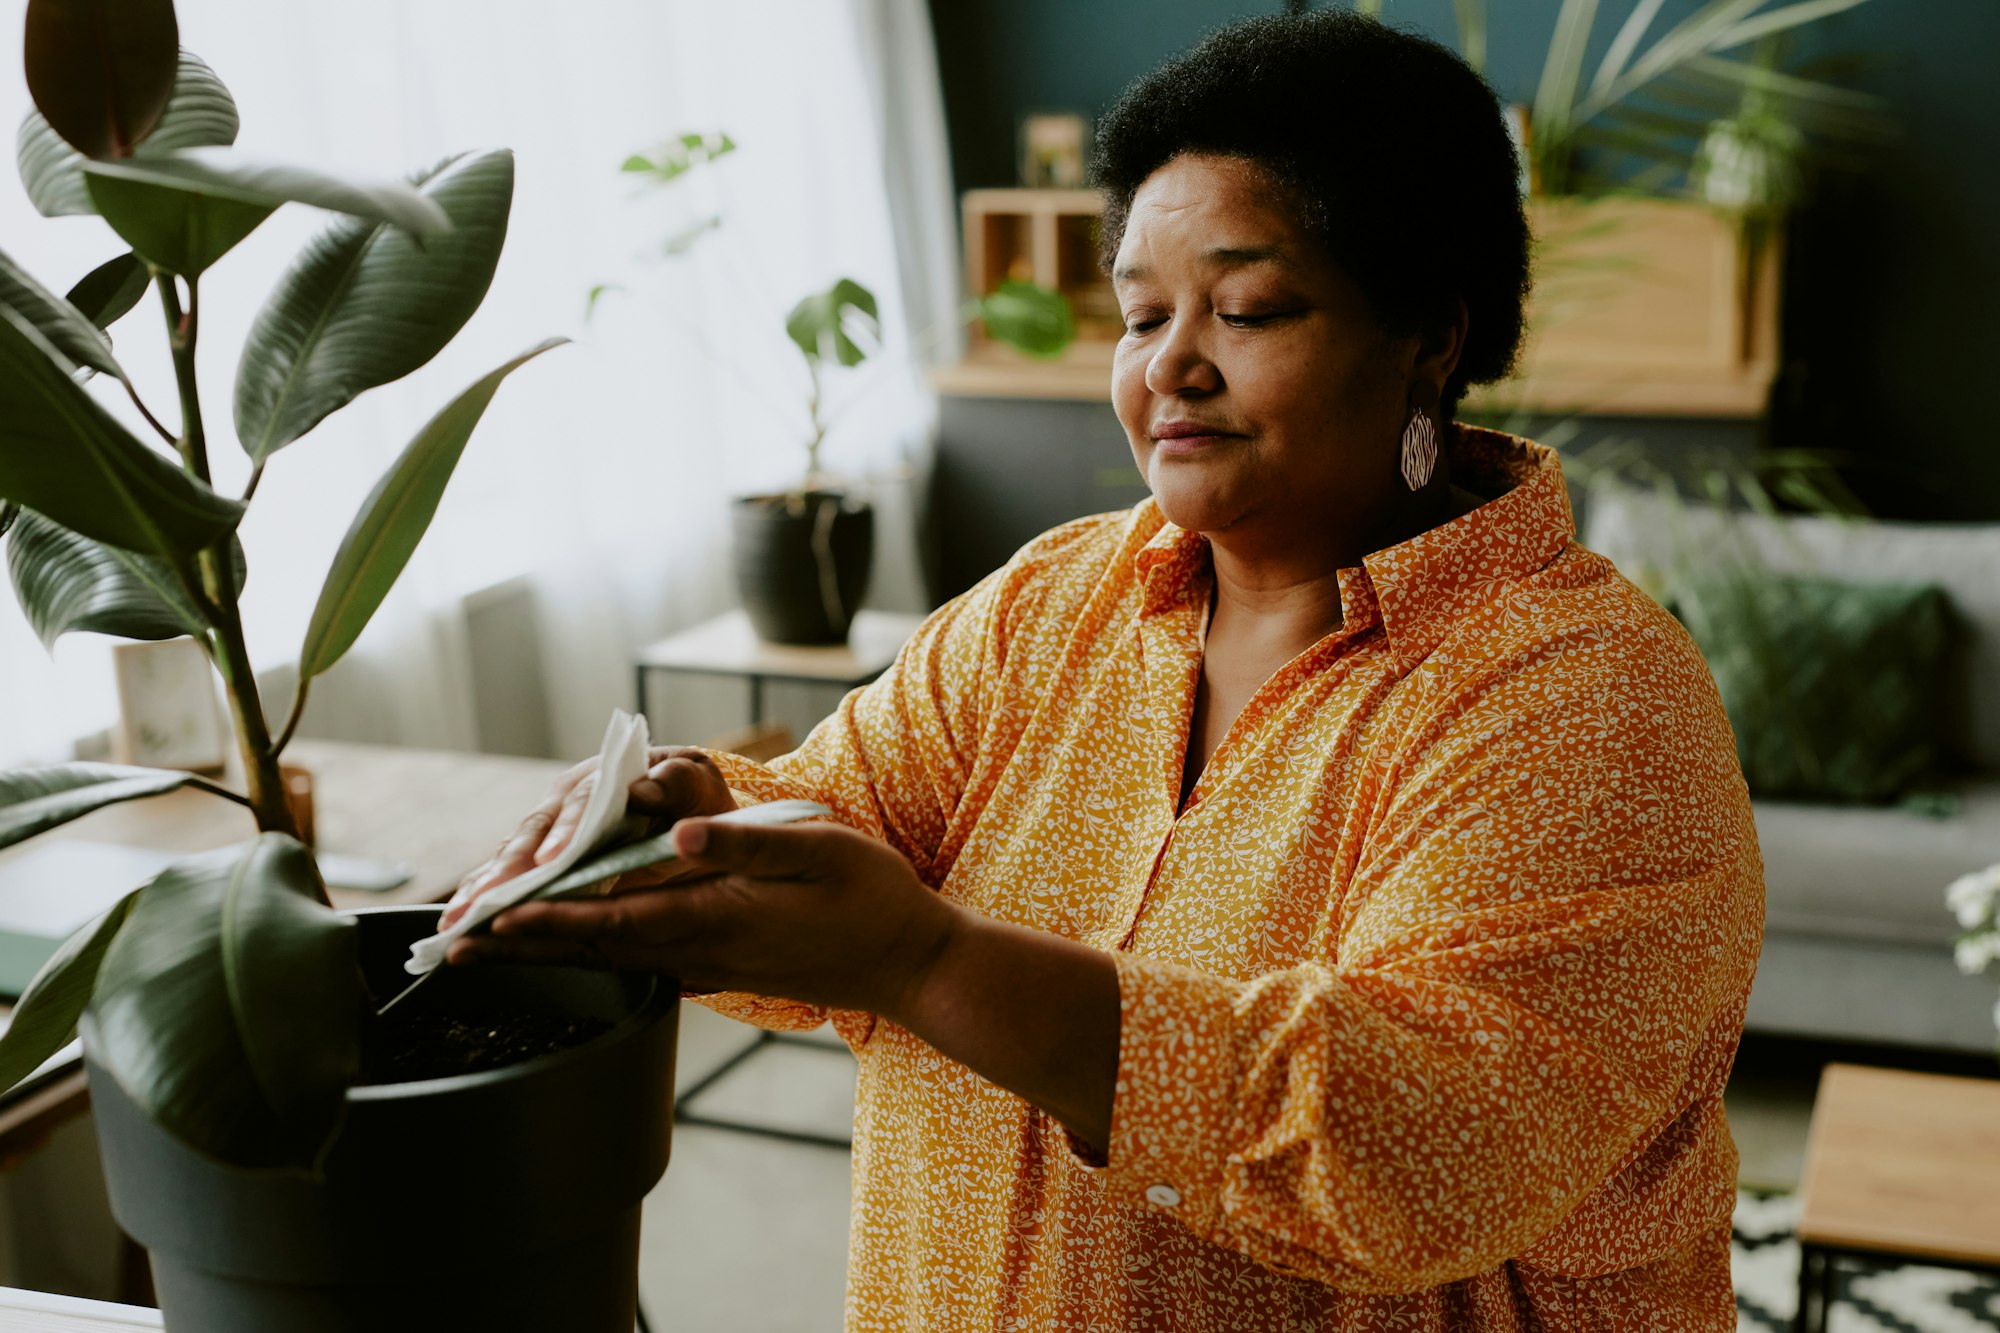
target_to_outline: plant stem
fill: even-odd
[[[178,447],[177,437],[163,425],[140,398],[134,385],[128,380],[121,381],[131,401],[142,416],[165,441]]]
[[[310,678],[301,678],[297,686],[293,703],[288,717],[280,734],[271,747],[274,758],[282,753],[293,737],[302,719],[308,696]]]
[[[808,355],[806,359],[811,385],[808,405],[812,431],[812,436],[807,446],[808,464],[804,488],[810,490],[820,474],[819,462],[820,450],[827,432],[827,428],[822,418],[822,389],[818,357]]]
[[[247,797],[219,784],[195,777],[189,784],[194,788],[225,799],[248,808],[250,803]]]
[[[296,837],[298,832],[278,769],[279,746],[273,746],[242,628],[234,571],[227,538],[198,553],[201,580],[214,620],[214,660],[224,682],[243,764],[248,804],[261,831],[285,833]],[[199,332],[199,280],[188,278],[188,304],[183,311],[172,274],[158,273],[156,279],[169,324],[170,344],[182,409],[183,432],[177,444],[187,471],[205,484],[210,481],[204,428],[196,376],[196,354]]]

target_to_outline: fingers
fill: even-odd
[[[505,938],[531,937],[589,943],[598,946],[634,941],[642,934],[633,900],[610,899],[575,901],[529,902],[494,917],[493,934]],[[657,910],[644,913],[649,918],[658,918],[665,914]],[[648,920],[647,925],[657,928],[658,920]]]
[[[675,844],[687,869],[765,879],[822,879],[837,861],[843,859],[857,833],[832,825],[811,825],[763,827],[692,818],[674,826]]]
[[[589,944],[564,940],[529,937],[500,938],[488,935],[474,935],[455,941],[445,958],[448,966],[500,963],[570,966],[607,969],[613,966],[605,956]]]
[[[573,837],[597,784],[598,774],[594,768],[570,786],[532,855],[532,864],[545,864],[561,853]]]
[[[646,774],[631,786],[627,807],[634,812],[668,818],[722,813],[736,807],[720,769],[706,753],[688,747],[657,747],[650,752],[651,766]]]
[[[478,895],[494,885],[524,873],[535,865],[535,850],[542,844],[557,814],[559,795],[553,796],[528,814],[517,829],[486,862],[467,875],[459,884],[440,919],[439,929],[447,928],[463,916]]]

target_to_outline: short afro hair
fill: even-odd
[[[1134,195],[1147,177],[1178,155],[1207,154],[1247,160],[1267,172],[1336,262],[1358,283],[1386,330],[1399,335],[1428,332],[1451,322],[1462,299],[1469,315],[1466,343],[1441,405],[1448,416],[1468,385],[1502,379],[1511,368],[1521,339],[1529,275],[1529,232],[1520,197],[1517,153],[1492,90],[1461,58],[1435,42],[1340,9],[1255,19],[1229,25],[1133,84],[1099,122],[1092,168],[1107,198],[1100,244],[1107,269],[1124,233]]]

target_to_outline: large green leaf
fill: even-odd
[[[233,530],[244,508],[239,502],[223,498],[141,443],[64,372],[64,360],[29,323],[0,307],[0,498],[24,505],[77,532],[128,550],[184,558],[214,543]]]
[[[1046,358],[1060,355],[1074,339],[1074,323],[1069,304],[1059,292],[1033,283],[1009,280],[978,302],[979,314],[991,336],[1030,355]]]
[[[0,848],[8,847],[109,805],[170,792],[197,781],[194,775],[180,771],[95,763],[73,763],[0,772]]]
[[[183,148],[220,148],[236,143],[236,102],[213,71],[192,51],[180,52],[180,70],[174,74],[174,91],[154,128],[133,155],[142,157]],[[28,199],[47,218],[96,211],[84,186],[84,155],[67,145],[39,112],[30,112],[21,123],[16,155],[20,164],[20,181],[28,190]]]
[[[27,84],[39,112],[70,145],[91,158],[126,156],[149,134],[165,109],[176,79],[178,28],[172,0],[28,0],[23,47]]]
[[[130,251],[97,267],[78,281],[64,298],[100,330],[106,330],[134,307],[150,285],[149,271],[143,261]]]
[[[160,640],[205,633],[206,624],[171,571],[160,559],[93,542],[29,510],[23,514],[8,546],[9,570],[20,607],[44,645],[52,648],[57,638],[69,631],[88,631],[141,640]]]
[[[21,124],[17,136],[16,154],[19,174],[29,199],[44,216],[88,215],[95,212],[80,169],[85,158],[65,142],[38,112],[30,111]]]
[[[144,140],[135,156],[142,157],[196,147],[225,147],[235,143],[240,127],[239,113],[232,96],[211,67],[193,53],[182,48],[172,97],[153,132]]]
[[[527,350],[471,385],[426,424],[377,484],[362,505],[333,560],[309,624],[298,669],[302,681],[327,670],[352,646],[399,576],[428,527],[465,446],[502,381],[520,365],[569,339],[556,337]]]
[[[430,361],[468,321],[488,290],[505,239],[514,183],[514,155],[505,149],[455,157],[411,179],[451,219],[451,232],[421,243],[404,231],[375,220],[342,217],[307,245],[266,302],[246,339],[236,382],[234,423],[243,448],[259,461],[302,435],[364,391],[401,378]]]
[[[852,335],[856,326],[879,338],[880,327],[876,300],[870,291],[852,279],[842,278],[824,291],[806,296],[788,314],[786,332],[809,360],[817,362],[830,356],[848,368],[860,364],[869,353]]]
[[[95,174],[90,164],[83,176],[93,207],[145,261],[168,272],[189,278],[198,277],[266,220],[277,206],[167,186],[153,181]]]
[[[134,152],[139,157],[190,147],[234,144],[240,123],[232,96],[210,68],[192,53],[181,49],[172,95],[154,130]],[[16,148],[20,174],[30,199],[46,217],[95,212],[81,172],[85,157],[63,140],[38,112],[29,112],[20,129]]]
[[[354,922],[324,906],[311,853],[285,834],[264,834],[253,842],[181,861],[143,888],[103,959],[90,1007],[92,1056],[159,1125],[201,1153],[243,1167],[315,1167],[337,1127],[346,1090],[358,1067],[360,1012]]]
[[[101,329],[67,300],[56,297],[0,250],[0,304],[16,313],[37,329],[48,342],[70,362],[124,379],[124,373],[112,356],[110,342]]]
[[[92,160],[82,168],[90,180],[121,180],[274,208],[291,201],[395,225],[423,238],[449,231],[452,221],[438,204],[403,182],[354,182],[309,168],[242,158],[229,149],[197,147],[113,162]]]
[[[17,1084],[75,1037],[77,1020],[88,1003],[106,950],[121,928],[138,893],[136,889],[102,915],[73,934],[37,972],[13,1007],[10,1023],[0,1037],[0,1093]]]
[[[5,537],[15,524],[22,512],[19,505],[11,501],[0,501],[0,537]]]

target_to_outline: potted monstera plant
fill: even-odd
[[[773,643],[814,645],[843,643],[869,586],[875,525],[871,505],[841,488],[822,468],[822,450],[833,422],[827,395],[830,377],[859,367],[882,348],[879,309],[875,294],[851,277],[841,277],[825,289],[803,296],[786,316],[785,333],[804,361],[802,438],[806,464],[798,486],[780,492],[742,496],[733,501],[731,514],[735,579],[747,615],[760,638]],[[1059,356],[1074,338],[1074,319],[1062,294],[1029,282],[1011,280],[958,310],[958,321],[981,320],[990,336],[1038,359]],[[670,185],[739,151],[737,142],[727,133],[687,132],[651,152],[628,156],[621,169],[652,185]],[[689,255],[704,235],[722,226],[719,214],[687,219],[667,237],[661,249],[669,258]],[[956,326],[919,332],[913,343],[941,336]],[[591,292],[591,303],[613,288],[606,283]]]
[[[313,682],[354,644],[424,534],[468,438],[504,379],[561,339],[534,346],[467,387],[416,434],[363,503],[329,568],[304,640],[288,718],[272,725],[246,647],[238,596],[255,562],[235,536],[265,467],[353,397],[428,363],[482,303],[507,231],[515,168],[507,150],[463,153],[390,184],[365,184],[236,155],[237,108],[219,78],[181,46],[172,0],[29,0],[24,63],[36,108],[20,132],[21,178],[44,215],[95,215],[120,252],[60,297],[0,254],[0,521],[21,606],[46,642],[77,628],[132,638],[193,637],[222,678],[241,758],[237,781],[116,765],[72,764],[0,773],[0,848],[108,805],[194,785],[246,808],[246,842],[175,863],[66,942],[22,994],[0,1044],[0,1090],[18,1083],[81,1035],[114,1213],[149,1251],[167,1327],[180,1333],[488,1328],[629,1332],[633,1325],[640,1201],[666,1166],[676,1002],[669,982],[568,970],[453,969],[384,1018],[376,1012],[400,989],[410,944],[435,929],[435,908],[335,912],[285,799],[277,767]],[[204,273],[278,207],[307,204],[335,215],[279,279],[241,348],[233,432],[252,462],[243,494],[223,494],[209,469],[218,434],[196,387]],[[178,411],[144,405],[105,332],[150,288],[157,294],[178,386]],[[131,398],[130,427],[99,396]],[[505,1033],[507,1050],[482,1050],[485,1033]]]

